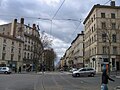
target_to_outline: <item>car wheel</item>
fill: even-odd
[[[78,73],[77,72],[76,77],[80,77],[80,74]]]
[[[4,74],[8,74],[7,70],[6,72],[5,70]]]
[[[94,77],[94,73],[90,73],[92,74],[90,76]]]

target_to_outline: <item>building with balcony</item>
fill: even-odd
[[[64,57],[63,61],[64,60],[66,65],[70,68],[80,68],[84,66],[84,32],[83,31],[79,34],[78,34],[76,38],[72,41],[71,46],[67,49],[65,53]]]
[[[12,68],[12,69],[19,68],[19,66],[22,66],[23,62],[23,46],[24,42],[21,40],[16,38],[10,37],[6,35],[0,34],[0,66],[8,66]]]
[[[38,65],[41,61],[42,63],[42,57],[43,47],[41,42],[40,37],[39,31],[36,25],[34,23],[32,27],[28,26],[30,25],[25,25],[24,22],[24,18],[21,18],[20,23],[18,21],[17,23],[17,19],[13,19],[15,20],[11,23],[6,24],[2,25],[0,25],[0,43],[2,46],[0,47],[1,51],[0,56],[1,54],[1,58],[2,64],[5,60],[6,61],[5,65],[13,64],[13,66],[19,67],[23,67],[25,69],[31,69],[29,70],[34,69],[31,67],[36,67],[36,65]],[[8,51],[5,55],[5,50],[9,50]],[[16,64],[20,61],[21,62],[20,64]],[[6,45],[4,42],[6,39]],[[12,60],[12,63],[11,62]],[[14,62],[15,61],[17,62]]]
[[[84,23],[85,31],[84,30],[85,37],[84,35],[85,45],[85,63],[89,66],[95,68],[97,72],[101,72],[103,67],[105,66],[109,66],[110,68],[110,70],[120,70],[120,27],[120,6],[115,6],[115,1],[111,1],[110,5],[99,5],[101,4],[94,5],[86,18],[83,23]]]

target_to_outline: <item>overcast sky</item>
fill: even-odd
[[[53,41],[53,47],[55,50],[59,58],[64,55],[65,50],[69,47],[72,40],[74,40],[78,33],[80,33],[83,29],[84,31],[84,27],[82,23],[93,6],[93,5],[98,4],[102,4],[103,6],[106,2],[108,6],[110,4],[109,0],[65,0],[65,1],[52,21],[51,23],[51,20],[60,6],[64,0],[0,0],[0,24],[2,24],[10,22],[15,18],[19,19],[18,20],[22,17],[26,18],[25,19],[25,24],[30,24],[32,25],[34,23],[38,24],[40,27],[41,32],[44,31],[48,34],[52,36],[51,37]],[[116,5],[120,5],[120,0],[116,0]],[[63,20],[64,19],[74,19],[79,21]],[[58,19],[63,19],[61,20],[56,20]],[[45,19],[49,19],[50,20],[45,20]],[[79,22],[80,20],[81,22],[81,23]],[[78,29],[75,28],[79,27],[78,28]],[[42,19],[37,19],[40,18]]]

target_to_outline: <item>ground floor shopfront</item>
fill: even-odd
[[[2,60],[4,61],[0,61],[0,67],[6,67],[6,66],[12,69],[12,71],[16,71],[14,72],[18,71],[19,67],[22,67],[23,65],[23,63],[19,61],[14,61],[6,60]]]
[[[111,55],[110,57],[110,61],[109,58],[107,55],[96,55],[91,57],[90,57],[89,61],[88,59],[86,63],[88,67],[91,67],[95,69],[97,71],[95,72],[100,72],[105,68],[111,67],[110,68],[110,70],[113,71],[120,70],[120,56]]]

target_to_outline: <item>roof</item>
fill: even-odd
[[[120,9],[120,6],[112,6],[104,5],[96,4],[98,5],[94,5],[88,15],[85,19],[83,23],[84,25],[88,19],[96,8],[102,8],[115,9]]]
[[[72,44],[76,41],[79,36],[84,35],[84,33],[80,33],[82,34],[78,34],[76,38],[73,40],[71,44]]]

